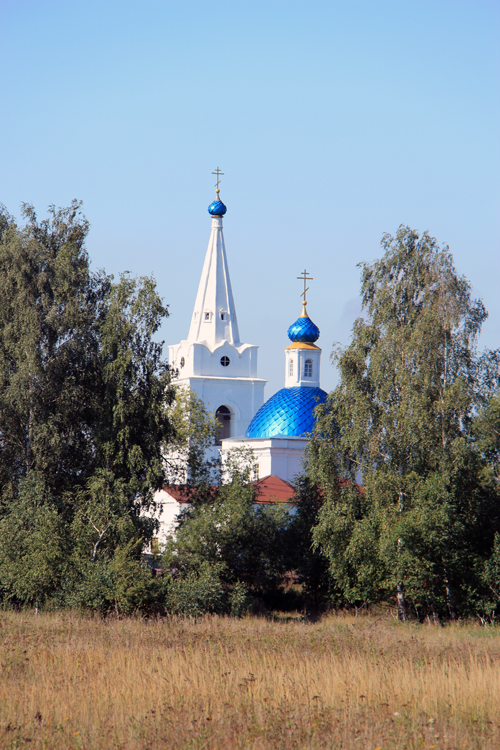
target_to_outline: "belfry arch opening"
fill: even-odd
[[[223,405],[218,407],[215,415],[218,423],[217,428],[216,445],[220,446],[222,444],[222,440],[230,437],[231,427],[230,429],[231,419],[231,413],[228,407]]]

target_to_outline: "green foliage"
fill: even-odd
[[[328,572],[328,562],[319,549],[313,549],[312,529],[317,525],[320,511],[323,505],[323,499],[316,483],[311,481],[308,476],[299,476],[295,488],[295,513],[291,516],[286,542],[288,558],[287,568],[297,574],[299,583],[303,586],[305,604],[308,609],[321,609],[336,596],[331,587],[331,579]]]
[[[317,555],[320,550],[328,562],[329,573],[331,578],[331,601],[336,604],[348,603],[358,605],[362,603],[372,603],[380,600],[382,593],[386,587],[386,567],[376,552],[376,540],[379,527],[376,507],[371,513],[367,513],[368,505],[366,495],[353,483],[340,483],[336,492],[333,486],[327,494],[316,524],[313,530],[313,548]]]
[[[60,606],[75,609],[91,610],[105,615],[113,610],[114,596],[114,583],[109,560],[103,559],[93,562],[88,559],[78,559],[77,563],[71,568],[71,575],[63,585],[58,597]]]
[[[164,406],[174,395],[168,390],[169,372],[161,357],[161,345],[152,338],[167,313],[150,278],[133,279],[124,274],[116,285],[111,277],[90,274],[85,242],[89,224],[80,212],[80,204],[76,201],[67,209],[50,208],[50,218],[39,223],[32,207],[24,205],[25,227],[20,230],[9,215],[2,214],[0,245],[0,422],[2,437],[0,449],[0,480],[2,488],[16,485],[17,481],[34,470],[57,495],[72,490],[77,485],[83,486],[97,469],[105,469],[123,482],[132,497],[139,493],[148,503],[152,489],[162,484],[161,444],[172,435]]]
[[[110,556],[93,561],[80,559],[71,571],[71,575],[64,583],[57,597],[57,603],[61,606],[67,606],[73,608],[91,609],[105,615],[111,612],[122,615],[127,615],[139,612],[146,615],[164,613],[164,587],[162,582],[152,576],[151,569],[137,557],[137,544],[130,543],[122,547],[117,547]]]
[[[131,614],[138,611],[148,614],[157,613],[162,611],[163,588],[158,580],[152,577],[150,569],[141,561],[137,559],[137,554],[140,550],[140,544],[129,543],[128,545],[117,549],[109,566],[113,582],[113,602],[115,611],[126,614]]]
[[[79,212],[80,204],[75,201],[68,209],[50,208],[50,218],[39,223],[32,207],[25,204],[23,212],[28,224],[21,230],[7,214],[2,213],[0,243],[0,421],[2,436],[0,451],[0,485],[13,485],[34,470],[55,493],[69,489],[94,467],[92,429],[99,407],[99,364],[97,328],[103,313],[103,300],[109,290],[109,281],[104,277],[90,275],[84,244],[89,225]]]
[[[5,514],[0,520],[0,595],[3,600],[14,605],[43,605],[47,599],[62,587],[68,568],[68,554],[70,546],[68,531],[57,503],[51,495],[42,479],[31,472],[29,477],[21,481],[19,494],[8,503]]]
[[[482,578],[485,588],[483,599],[478,608],[491,622],[497,619],[500,608],[500,533],[496,532],[495,536],[493,548],[490,556],[485,562],[482,572]]]
[[[232,617],[242,617],[248,610],[250,602],[246,586],[240,581],[236,581],[233,585],[229,593],[229,612]]]
[[[245,585],[238,581],[230,588],[222,582],[217,567],[207,562],[203,562],[195,569],[191,570],[176,578],[170,577],[167,581],[165,604],[166,611],[171,614],[178,614],[191,617],[199,617],[205,614],[228,614],[234,617],[242,617],[249,609],[249,598]]]
[[[117,283],[103,273],[91,274],[85,246],[88,224],[75,200],[68,209],[49,208],[49,218],[39,222],[32,206],[24,205],[25,226],[20,228],[5,211],[0,212],[0,526],[0,593],[5,601],[24,604],[50,601],[128,612],[150,604],[152,577],[140,564],[141,547],[151,539],[156,524],[140,512],[151,503],[154,490],[163,484],[162,448],[175,434],[166,412],[173,399],[168,368],[161,355],[162,345],[153,338],[167,312],[151,278],[134,279],[124,274]]]
[[[168,410],[168,417],[173,429],[174,434],[164,452],[165,472],[167,481],[174,484],[185,484],[189,486],[190,490],[196,488],[200,490],[220,482],[220,461],[207,459],[207,452],[211,446],[215,445],[217,430],[217,422],[214,416],[208,412],[204,402],[193,391],[182,386],[174,386],[175,397]]]
[[[224,603],[224,612],[228,608],[237,614],[246,606],[246,593],[261,594],[275,591],[279,586],[288,561],[287,544],[289,516],[287,511],[277,506],[265,507],[255,507],[256,496],[254,487],[250,482],[250,469],[232,466],[229,481],[220,487],[210,500],[193,504],[189,510],[184,513],[174,539],[168,545],[163,556],[163,566],[179,581],[187,579],[190,587],[197,578],[199,571],[210,569],[225,590],[232,591],[229,604]]]
[[[476,437],[478,448],[486,460],[486,464],[484,472],[484,480],[487,485],[491,487],[494,492],[500,493],[500,394],[496,393],[477,416],[474,423],[474,433]]]
[[[151,500],[152,490],[162,486],[164,474],[161,450],[162,444],[170,439],[173,431],[164,408],[174,397],[173,391],[168,389],[169,379],[168,367],[161,358],[162,344],[154,341],[152,337],[168,313],[156,291],[154,280],[147,277],[134,279],[123,273],[118,283],[111,285],[106,301],[106,313],[99,327],[103,390],[100,417],[96,425],[96,450],[99,466],[111,472],[114,477],[123,481],[130,496],[141,495],[144,505]]]
[[[472,428],[474,417],[498,383],[498,351],[477,355],[477,339],[486,314],[482,303],[471,299],[469,282],[456,274],[448,248],[440,249],[433,238],[402,226],[395,237],[383,236],[384,257],[372,265],[362,264],[362,299],[365,316],[354,323],[352,344],[333,353],[342,379],[319,416],[316,435],[309,448],[308,475],[322,490],[325,502],[312,536],[315,544],[328,560],[332,579],[350,602],[374,601],[397,593],[399,617],[406,616],[405,594],[420,615],[427,612],[452,616],[467,614],[472,592],[481,584],[474,572],[491,553],[494,534],[500,523],[498,507],[482,480],[485,462],[476,448]],[[354,484],[361,477],[364,490],[360,491]]]
[[[183,575],[170,580],[167,590],[166,605],[168,611],[173,614],[182,614],[187,616],[196,617],[208,613],[216,613],[221,614],[227,612],[227,596],[216,568],[207,562],[202,562],[196,569],[190,570]]]

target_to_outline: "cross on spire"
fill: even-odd
[[[306,293],[309,289],[310,288],[306,286],[308,280],[313,280],[313,277],[309,276],[307,271],[305,269],[302,273],[297,279],[302,280],[303,280],[304,284],[304,290],[301,294],[300,296],[304,297],[303,302],[304,306],[307,302],[306,297]]]
[[[211,173],[217,176],[216,188],[216,192],[219,193],[220,192],[219,188],[220,178],[221,175],[224,175],[224,172],[223,174],[218,166],[215,171]]]

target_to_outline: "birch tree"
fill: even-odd
[[[151,277],[135,278],[123,273],[117,281],[102,272],[92,273],[85,243],[89,227],[77,200],[67,208],[50,207],[48,217],[40,222],[32,206],[24,205],[25,226],[20,226],[2,209],[0,214],[0,482],[0,588],[11,601],[26,602],[41,601],[54,595],[62,580],[85,577],[90,569],[96,581],[103,579],[95,574],[101,563],[112,566],[126,557],[132,567],[139,559],[143,545],[152,537],[154,523],[140,511],[152,501],[154,490],[162,486],[164,475],[162,446],[171,440],[174,432],[166,410],[173,397],[168,366],[162,356],[162,344],[154,338],[167,312]],[[26,553],[16,554],[17,544]]]
[[[340,382],[322,412],[309,453],[309,475],[324,486],[325,502],[314,532],[314,542],[328,559],[332,575],[339,580],[350,601],[396,596],[398,619],[406,619],[409,601],[416,610],[437,618],[442,613],[454,619],[467,605],[467,592],[476,585],[473,572],[491,547],[499,521],[498,507],[480,480],[484,462],[471,434],[473,419],[498,384],[499,352],[478,353],[478,337],[487,314],[481,301],[472,299],[470,283],[456,273],[448,246],[440,247],[434,238],[401,225],[395,237],[385,234],[382,240],[383,257],[372,264],[361,263],[361,295],[364,315],[355,322],[350,346],[336,348],[332,356],[340,371]],[[363,485],[361,492],[353,490],[357,478]]]

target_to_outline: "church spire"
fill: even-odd
[[[206,343],[212,350],[224,340],[235,347],[240,344],[237,320],[229,273],[224,240],[222,218],[228,209],[220,199],[220,176],[223,174],[218,167],[214,173],[217,177],[216,188],[216,199],[208,206],[208,211],[212,217],[211,233],[208,245],[188,336],[188,343]]]

